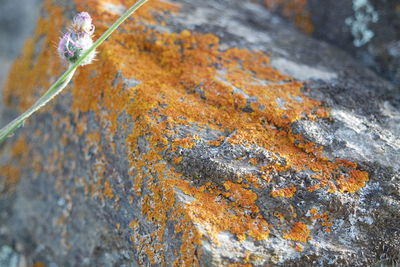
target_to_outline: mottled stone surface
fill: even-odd
[[[7,249],[28,264],[45,264],[51,266],[362,266],[377,264],[399,264],[400,222],[400,142],[400,91],[360,65],[344,53],[298,32],[289,25],[257,4],[244,1],[164,1],[152,0],[124,24],[99,50],[97,62],[78,71],[69,88],[47,107],[32,118],[16,135],[0,147],[0,247]],[[127,8],[130,1],[118,0],[53,1],[47,0],[34,37],[27,42],[21,58],[14,63],[3,98],[8,105],[7,119],[29,106],[65,68],[60,64],[55,51],[45,49],[58,40],[61,31],[75,12],[85,10],[92,13],[98,36]]]

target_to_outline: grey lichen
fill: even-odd
[[[364,45],[370,41],[374,37],[374,33],[369,27],[370,23],[374,23],[378,22],[379,16],[372,5],[370,4],[368,0],[353,0],[353,6],[354,16],[346,19],[345,22],[350,28],[354,39],[353,43],[355,47],[360,47]]]

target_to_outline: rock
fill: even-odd
[[[327,0],[323,2],[316,0],[265,0],[263,3],[271,10],[282,15],[292,21],[302,31],[315,37],[335,45],[345,50],[356,58],[365,65],[392,82],[396,85],[400,85],[400,44],[399,40],[400,36],[400,3],[396,0],[387,0],[383,1],[377,0]]]
[[[153,0],[146,4],[100,47],[96,63],[79,69],[68,89],[34,117],[12,138],[2,145],[0,161],[0,218],[1,232],[0,245],[13,247],[31,264],[39,262],[53,266],[321,266],[360,266],[399,263],[400,221],[399,145],[400,99],[398,90],[335,48],[299,33],[282,20],[256,4],[244,1],[170,1]],[[14,64],[4,93],[9,115],[26,109],[64,70],[52,45],[75,12],[85,10],[93,14],[98,36],[129,6],[127,1],[57,1],[45,0],[45,13],[38,23],[35,36],[27,42],[21,57]]]

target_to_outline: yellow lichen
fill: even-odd
[[[277,190],[274,190],[270,192],[271,196],[275,198],[278,197],[290,198],[294,196],[294,195],[297,190],[295,186],[294,185],[290,186],[290,187]]]
[[[111,188],[110,183],[109,181],[106,181],[104,185],[104,189],[103,193],[107,198],[112,199],[114,196],[114,194]]]
[[[338,186],[340,191],[343,192],[348,192],[353,193],[359,190],[363,187],[364,187],[366,182],[369,180],[368,173],[358,170],[350,170],[347,178],[343,176],[340,177],[337,181]]]
[[[334,224],[330,222],[329,216],[327,212],[322,213],[318,214],[318,212],[316,208],[312,208],[310,211],[311,217],[312,219],[317,220],[322,220],[321,225],[325,227],[325,232],[331,232],[331,228],[330,227]]]
[[[293,225],[293,226],[288,232],[283,235],[283,238],[295,241],[300,241],[298,242],[306,243],[311,239],[310,235],[310,231],[306,225],[300,222],[295,222]]]

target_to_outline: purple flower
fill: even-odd
[[[92,35],[94,31],[94,25],[92,25],[92,19],[88,12],[82,12],[80,13],[79,13],[74,17],[72,27],[76,29],[78,31],[84,32],[90,35]]]
[[[72,25],[68,32],[63,35],[59,42],[58,48],[58,52],[61,58],[70,63],[74,63],[93,45],[93,41],[91,37],[94,31],[94,26],[91,24],[92,20],[90,16],[87,12],[81,12],[74,17]],[[94,50],[80,65],[85,65],[91,63],[95,56]]]

